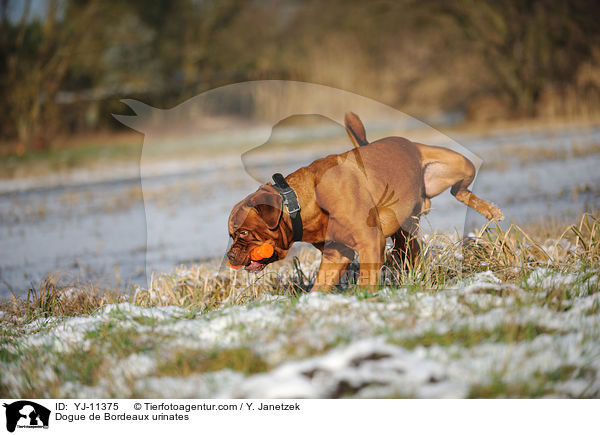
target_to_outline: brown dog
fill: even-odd
[[[356,149],[340,154],[327,156],[297,170],[286,177],[286,181],[296,194],[301,210],[302,241],[311,243],[322,252],[322,260],[313,289],[328,291],[337,283],[357,252],[361,268],[359,284],[373,289],[377,283],[383,260],[386,236],[394,239],[394,253],[404,260],[409,252],[412,259],[418,254],[418,246],[415,237],[419,216],[429,210],[431,198],[449,188],[457,199],[490,219],[503,219],[502,213],[496,206],[477,197],[467,189],[475,175],[475,168],[469,160],[457,153],[448,149],[415,143],[401,137],[389,137],[368,143],[363,124],[355,114],[347,113],[345,119],[346,130]],[[279,191],[271,184],[266,184],[237,204],[231,212],[228,228],[234,243],[227,254],[231,267],[244,267],[249,271],[261,271],[267,264],[285,257],[293,242],[292,220]],[[265,243],[271,244],[275,251],[270,258],[256,261],[251,258],[251,250]]]

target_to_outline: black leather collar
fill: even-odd
[[[303,229],[300,213],[301,209],[296,195],[293,189],[289,185],[280,173],[277,173],[272,176],[274,183],[274,187],[282,197],[291,219],[293,235],[293,241],[299,241],[302,239]]]

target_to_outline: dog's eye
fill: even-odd
[[[241,230],[239,233],[240,236],[244,237],[248,235],[248,231],[246,230]]]

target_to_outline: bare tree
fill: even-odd
[[[568,2],[558,2],[546,0],[515,0],[499,2],[492,1],[460,0],[453,2],[441,2],[442,10],[454,19],[466,36],[470,39],[487,66],[487,73],[496,79],[499,94],[508,96],[511,105],[516,111],[516,115],[534,115],[535,105],[545,87],[552,86],[560,87],[571,82],[581,61],[589,57],[591,47],[590,38],[598,34],[597,27],[598,5],[588,0],[576,0]]]
[[[30,148],[36,143],[42,147],[51,134],[56,114],[56,96],[64,79],[75,59],[79,48],[88,40],[94,37],[94,21],[99,10],[100,1],[95,0],[84,2],[59,2],[55,0],[48,0],[44,18],[40,20],[31,17],[31,1],[27,0],[23,7],[21,16],[16,26],[9,22],[8,13],[10,0],[2,0],[2,50],[6,57],[2,74],[5,85],[3,92],[9,115],[14,123],[20,144],[26,148]],[[74,15],[77,19],[69,19]]]

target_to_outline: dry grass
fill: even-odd
[[[531,225],[526,229],[514,224],[505,230],[495,223],[490,223],[479,230],[475,236],[459,240],[446,235],[434,235],[421,242],[421,253],[416,264],[399,266],[388,260],[383,273],[383,285],[412,287],[433,291],[445,288],[452,282],[477,272],[491,271],[505,282],[521,283],[531,271],[540,266],[563,272],[567,272],[597,267],[600,262],[600,219],[594,214],[584,214],[575,225],[562,226],[555,220]],[[89,285],[60,285],[55,278],[46,278],[38,288],[30,289],[26,298],[14,297],[0,301],[0,310],[4,312],[3,320],[23,323],[39,317],[57,317],[87,314],[107,304],[126,301],[145,307],[175,305],[199,312],[209,311],[225,304],[247,304],[264,294],[293,297],[308,289],[315,276],[319,261],[319,252],[308,248],[291,262],[271,265],[264,273],[257,275],[232,270],[220,271],[217,266],[203,265],[178,268],[175,272],[153,275],[148,289],[134,289],[128,296],[115,290],[108,291]],[[355,264],[350,269],[345,281],[338,291],[364,292],[353,284],[357,269]]]
[[[89,283],[63,284],[58,276],[48,276],[37,287],[33,286],[28,291],[26,297],[18,297],[13,293],[11,297],[6,299],[0,299],[0,310],[6,314],[2,319],[19,323],[26,323],[37,318],[46,317],[62,317],[88,314],[107,304],[116,303],[127,300],[128,296],[115,289],[104,289],[96,287]]]
[[[219,306],[224,303],[235,304],[244,304],[252,301],[262,294],[287,295],[296,295],[308,290],[316,272],[318,252],[308,249],[303,251],[290,264],[274,264],[259,275],[250,274],[243,271],[236,271],[229,269],[219,272],[217,267],[204,265],[185,267],[180,267],[173,273],[167,274],[153,275],[148,289],[138,289],[132,297],[132,302],[143,307],[162,305],[174,305],[200,311],[210,310]],[[313,264],[309,272],[303,271],[303,265]]]
[[[463,271],[469,273],[485,270],[490,270],[506,281],[510,281],[522,276],[537,267],[543,266],[565,271],[569,271],[576,268],[598,264],[600,253],[600,222],[597,217],[590,214],[584,214],[577,225],[570,225],[556,238],[542,241],[536,238],[517,225],[513,224],[506,230],[501,229],[497,224],[491,223],[479,231],[475,238],[467,239],[463,251],[464,256]]]

